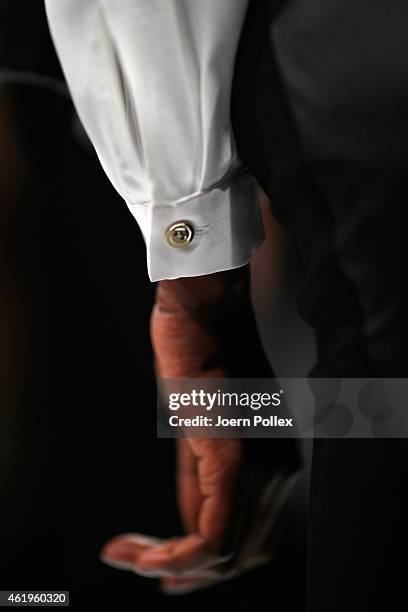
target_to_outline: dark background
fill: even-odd
[[[0,589],[71,589],[71,607],[93,602],[122,608],[150,605],[162,610],[207,609],[212,605],[228,605],[239,611],[267,607],[283,610],[301,610],[303,603],[304,528],[298,514],[290,519],[279,558],[269,566],[227,584],[192,595],[173,598],[160,595],[155,582],[109,568],[99,561],[98,554],[105,541],[117,533],[136,531],[165,537],[180,532],[174,493],[174,442],[156,439],[155,390],[148,326],[155,286],[147,278],[144,247],[141,235],[125,204],[109,184],[79,124],[68,96],[61,93],[59,68],[49,40],[41,2],[2,0],[0,11],[0,337],[0,426]],[[31,82],[34,73],[48,79]]]

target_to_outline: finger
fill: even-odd
[[[185,537],[172,540],[158,547],[148,549],[142,552],[137,561],[138,567],[143,571],[155,571],[165,573],[162,575],[170,575],[184,577],[188,574],[193,574],[219,562],[219,556],[209,549],[205,540],[199,534],[192,534]]]
[[[208,567],[219,565],[229,560],[229,556],[222,557],[218,552],[225,528],[226,518],[229,514],[229,499],[221,495],[215,495],[203,501],[199,521],[202,526],[201,531],[205,534],[205,538],[199,533],[191,534],[176,541],[144,551],[138,558],[137,563],[143,571],[155,569],[177,574],[195,573]],[[212,521],[217,521],[219,515],[220,525],[214,525]]]
[[[147,536],[140,534],[133,533],[129,534],[123,534],[112,539],[105,544],[100,554],[100,559],[107,564],[118,569],[135,571],[137,567],[137,560],[142,553],[148,550],[156,548],[162,544],[163,540]],[[145,571],[142,575],[148,575]]]
[[[197,573],[206,573],[201,577],[212,578],[218,574],[210,568],[226,561],[207,551],[205,546],[197,536],[192,536],[164,541],[136,534],[126,534],[113,539],[104,546],[100,556],[101,560],[107,564],[118,569],[133,571],[143,576],[152,577],[189,577]]]
[[[198,531],[183,538],[176,538],[156,545],[128,535],[113,539],[104,549],[102,557],[105,561],[123,569],[132,569],[143,575],[170,576],[184,577],[223,562],[219,554],[224,533],[231,513],[232,493],[238,464],[239,450],[239,442],[234,440],[202,440],[188,441],[194,454],[198,460],[198,480],[201,499],[201,505],[194,508],[198,518]],[[191,469],[191,461],[184,449],[187,464]],[[189,520],[195,522],[195,517],[190,515]],[[194,499],[198,500],[195,493]]]
[[[183,439],[177,439],[177,481],[178,501],[180,513],[185,530],[188,533],[196,532],[198,528],[198,520],[199,512],[202,502],[202,496],[199,489],[197,465],[197,459],[191,449],[187,440]]]
[[[195,573],[201,568],[212,566],[221,562],[219,553],[224,536],[231,514],[233,499],[233,492],[240,459],[240,444],[239,440],[188,439],[186,440],[198,462],[198,480],[201,498],[201,506],[196,510],[198,514],[197,532],[145,552],[138,558],[138,563],[143,571],[160,570],[184,577],[186,572]],[[180,452],[186,453],[185,449]]]
[[[234,495],[240,460],[240,440],[195,439],[190,441],[198,458],[198,478],[203,499],[200,512],[198,526],[198,532],[211,550],[217,551],[221,548],[229,522],[232,517],[232,508],[234,501]]]

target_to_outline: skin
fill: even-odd
[[[104,561],[121,569],[131,570],[160,580],[162,589],[169,593],[180,593],[202,588],[238,574],[266,560],[268,555],[262,550],[268,531],[268,522],[259,510],[261,496],[270,505],[274,501],[266,495],[271,477],[264,471],[260,471],[254,456],[246,452],[244,440],[235,439],[195,439],[177,439],[177,481],[179,505],[186,535],[164,541],[138,534],[123,534],[107,542],[100,555]],[[250,297],[249,267],[245,266],[238,269],[200,277],[161,281],[157,287],[156,302],[151,315],[151,335],[155,358],[156,375],[160,378],[188,378],[271,377],[272,373],[260,343]],[[10,247],[8,238],[12,237],[13,211],[25,168],[14,131],[13,107],[4,89],[0,88],[0,226],[2,235],[0,259],[3,270],[7,268]],[[11,347],[16,345],[15,340],[7,342],[17,310],[13,290],[4,282],[0,299],[0,328],[2,339],[0,354],[0,373],[10,380],[13,362]],[[251,528],[243,531],[239,526],[244,491]]]
[[[124,534],[110,540],[102,550],[102,560],[121,569],[129,569],[141,574],[160,579],[162,589],[169,593],[186,592],[212,584],[252,567],[266,558],[261,549],[265,538],[254,537],[265,529],[265,519],[256,519],[261,494],[270,485],[268,474],[256,474],[258,467],[252,465],[253,459],[245,451],[244,441],[239,439],[194,439],[177,439],[178,462],[177,473],[179,506],[185,529],[185,536],[160,541],[135,534]],[[154,350],[156,375],[160,378],[202,378],[272,376],[258,336],[250,296],[249,268],[245,266],[238,269],[206,276],[158,282],[156,299],[151,318],[151,337]],[[239,533],[238,526],[242,497],[239,489],[244,485],[246,497],[250,496],[242,475],[247,473],[257,477],[260,485],[249,503],[254,526],[253,533]],[[242,545],[248,538],[258,542],[254,550],[249,547],[243,556],[236,554],[238,540]],[[235,549],[226,547],[226,536],[234,534]]]

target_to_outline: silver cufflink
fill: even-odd
[[[166,239],[169,245],[173,247],[181,248],[187,246],[193,240],[194,234],[194,230],[190,222],[182,220],[172,224],[166,229],[165,234]]]

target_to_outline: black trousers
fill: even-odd
[[[408,3],[404,0],[296,0],[254,0],[250,6],[239,51],[232,103],[233,123],[240,153],[270,198],[275,215],[296,239],[304,269],[304,283],[299,300],[300,315],[315,329],[319,360],[310,375],[322,377],[406,377],[407,371],[405,348],[407,341],[407,292],[406,255],[407,234],[404,213],[408,203]],[[371,610],[375,604],[395,603],[404,610],[408,599],[404,579],[408,524],[408,506],[404,495],[408,480],[408,445],[406,440],[319,440],[314,443],[307,571],[307,611]]]

